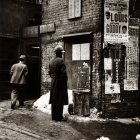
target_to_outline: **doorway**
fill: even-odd
[[[40,56],[40,44],[38,40],[37,38],[37,40],[33,39],[28,39],[24,41],[23,53],[24,52],[26,54],[27,60],[28,72],[27,83],[26,98],[32,99],[30,98],[36,98],[40,97],[40,88],[41,82],[40,77],[41,79],[40,70],[41,68],[40,63],[41,65]]]
[[[92,86],[92,64],[92,58],[91,56],[92,52],[91,41],[92,43],[92,38],[91,34],[87,35],[83,35],[85,34],[78,36],[73,36],[64,38],[65,48],[65,60],[67,68],[68,78],[68,88],[72,90],[89,90],[91,94]]]
[[[11,79],[10,71],[11,67],[13,64],[18,62],[17,55],[18,57],[18,50],[19,40],[16,38],[10,38],[4,37],[0,37],[0,92],[1,90],[0,96],[0,100],[10,99],[11,90],[10,83],[10,77]]]

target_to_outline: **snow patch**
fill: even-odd
[[[100,117],[102,113],[103,112],[98,112],[98,110],[94,107],[95,108],[90,108],[90,116],[85,117],[85,116],[74,115],[70,115],[68,112],[68,108],[70,104],[74,104],[73,101],[73,95],[72,90],[68,90],[68,98],[69,104],[64,106],[63,113],[63,115],[69,119],[69,120],[73,120],[79,122],[86,122],[98,120],[99,121],[105,121],[105,120],[100,118]],[[39,99],[34,102],[32,107],[37,109],[45,113],[50,114],[51,114],[51,104],[49,104],[50,94],[50,92],[46,93],[46,94],[41,96]]]
[[[102,136],[102,137],[95,139],[98,140],[111,140],[107,137]]]
[[[50,96],[50,92],[47,93],[43,95],[37,100],[33,103],[33,108],[35,108],[45,113],[51,114],[51,104],[49,104]],[[68,100],[69,104],[73,104],[73,99],[72,90],[68,90]],[[64,115],[68,115],[69,114],[68,111],[68,105],[64,105],[63,115],[64,113]]]
[[[136,140],[140,140],[140,134],[137,134],[136,136]]]

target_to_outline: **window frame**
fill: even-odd
[[[71,19],[77,18],[81,17],[81,3],[82,5],[81,0],[69,0],[68,7],[68,18]]]

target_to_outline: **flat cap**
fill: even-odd
[[[26,58],[26,56],[24,55],[20,55],[19,59],[21,60],[25,60]]]
[[[54,49],[54,52],[65,52],[62,46],[61,45],[57,45]]]

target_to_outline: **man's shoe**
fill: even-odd
[[[15,109],[15,108],[13,104],[11,104],[11,109]]]
[[[67,119],[65,118],[61,118],[63,119],[55,119],[55,121],[67,121]]]
[[[25,104],[23,103],[19,103],[19,106],[25,106]]]
[[[25,108],[25,106],[24,105],[20,105],[17,107],[21,108]]]
[[[68,119],[64,118],[60,121],[68,121],[66,120]]]

